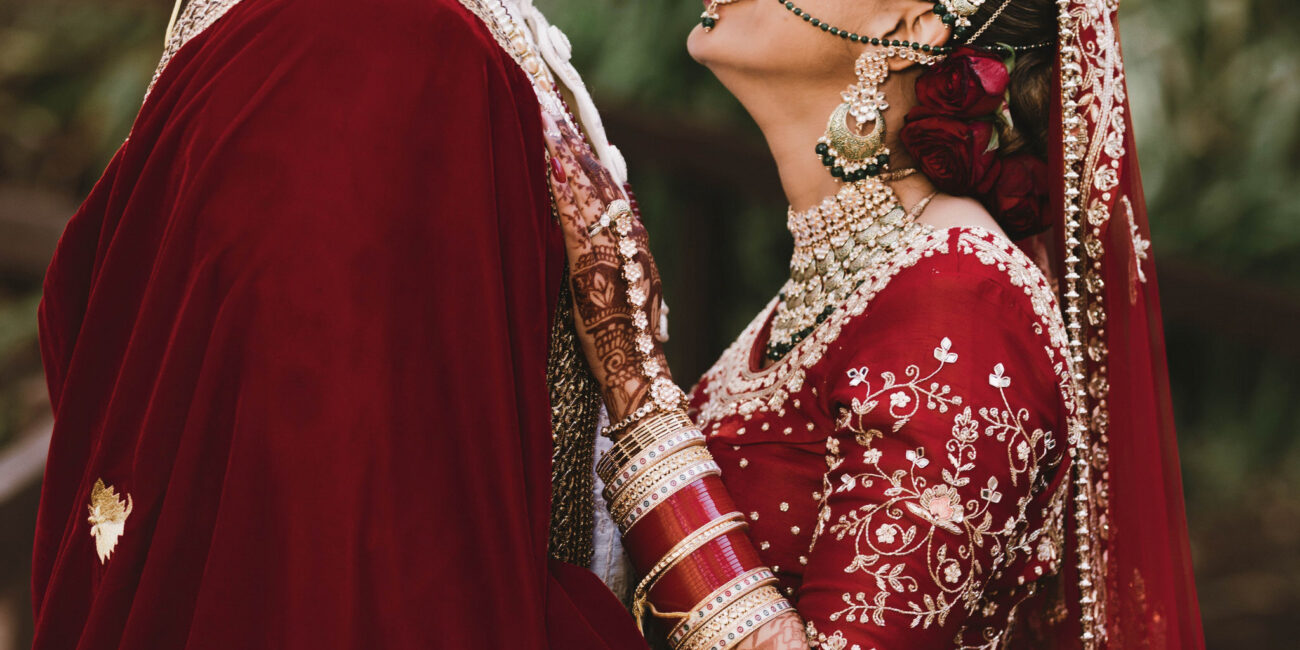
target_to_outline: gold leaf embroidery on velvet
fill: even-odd
[[[855,556],[844,572],[864,574],[879,590],[871,597],[862,592],[841,594],[846,606],[829,617],[886,626],[886,612],[908,616],[910,627],[943,625],[950,612],[959,606],[973,613],[981,604],[988,575],[998,567],[983,565],[976,550],[985,549],[1006,566],[1016,550],[1040,547],[1038,555],[1053,573],[1061,551],[1049,544],[1054,537],[1043,527],[1028,531],[1027,508],[1042,487],[1037,484],[1041,471],[1059,462],[1054,435],[1047,430],[1026,428],[1029,410],[1012,406],[1008,395],[1013,379],[1000,362],[990,369],[987,383],[998,391],[1000,403],[955,412],[950,436],[942,449],[916,448],[891,456],[872,446],[870,437],[855,436],[866,472],[841,474],[835,486],[830,478],[845,462],[838,443],[831,446],[818,529],[830,523],[829,495],[868,488],[872,502],[841,515],[828,529],[836,541],[851,540]],[[942,414],[968,401],[940,382],[943,369],[962,361],[951,340],[945,336],[933,350],[934,369],[925,375],[916,363],[904,369],[907,382],[898,382],[893,371],[879,371],[880,383],[860,382],[864,394],[840,415],[840,427],[856,434],[871,430],[867,416],[884,416],[893,422],[892,432],[901,431],[922,406]],[[997,522],[989,510],[1004,499],[997,476],[978,487],[971,485],[970,473],[976,466],[981,438],[1006,448],[1011,486],[1030,486],[1017,501],[1017,516]],[[899,558],[925,553],[927,575],[914,575]],[[933,462],[939,463],[941,482],[931,483],[933,477],[922,471]],[[874,499],[882,488],[885,501]],[[856,370],[860,379],[868,370]]]
[[[869,367],[847,370],[850,387],[862,387],[863,394],[839,414],[838,427],[853,435],[869,471],[840,477],[834,486],[830,475],[844,462],[839,438],[829,438],[823,495],[874,485],[885,488],[888,502],[861,507],[832,524],[824,496],[812,544],[828,525],[838,541],[852,535],[857,553],[845,571],[867,574],[880,591],[869,598],[866,593],[842,594],[846,607],[829,618],[883,624],[887,611],[909,616],[911,625],[927,627],[943,620],[955,606],[990,615],[1001,607],[1008,611],[1008,628],[1018,605],[1037,591],[1033,582],[1007,594],[984,594],[985,574],[997,574],[1026,557],[1048,575],[1058,572],[1064,551],[1064,512],[1070,485],[1063,481],[1043,509],[1041,522],[1030,531],[1026,509],[1045,484],[1042,471],[1058,466],[1062,458],[1058,443],[1066,441],[1040,429],[1028,430],[1023,424],[1029,411],[1011,406],[1012,378],[1001,363],[987,370],[987,381],[1002,397],[1000,404],[956,410],[966,401],[941,382],[940,371],[962,359],[951,339],[944,337],[930,353],[936,363],[924,377],[919,363],[904,369],[902,382],[890,371],[880,371],[878,387],[873,389]],[[1084,427],[1076,406],[1065,347],[1068,339],[1054,293],[1041,272],[1010,243],[989,233],[962,232],[956,248],[1005,273],[1012,285],[1024,291],[1038,319],[1030,327],[1043,342],[1069,416],[1065,425],[1072,440]],[[937,455],[918,447],[888,460],[871,442],[887,435],[862,418],[873,411],[886,414],[896,433],[923,407],[942,413],[954,409],[951,437]],[[983,435],[1005,445],[1010,472],[1002,477],[1012,484],[1033,487],[1017,503],[1017,516],[1005,522],[992,521],[986,509],[1004,499],[997,477],[980,486],[977,498],[966,474],[977,461],[973,443]],[[957,634],[961,648],[998,648],[1008,631],[972,622]],[[908,549],[927,552],[927,575],[907,575],[905,565],[888,560]],[[1001,558],[992,567],[982,567],[974,558],[975,548],[987,545]],[[932,484],[916,471],[944,458],[940,483]],[[847,643],[839,630],[829,636],[810,631],[810,639],[832,647]],[[964,542],[949,546],[941,538],[964,537]],[[914,515],[909,525],[902,510]],[[894,602],[902,595],[907,603]]]
[[[92,489],[90,497],[88,521],[91,525],[90,534],[95,538],[97,555],[102,563],[106,563],[116,546],[118,539],[125,531],[125,524],[134,507],[130,494],[124,494],[125,501],[120,500],[112,486],[106,486],[102,479],[97,479]]]

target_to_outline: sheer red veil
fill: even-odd
[[[1046,611],[1030,612],[1020,643],[1038,648],[1051,636],[1054,646],[1096,648],[1200,648],[1204,646],[1191,562],[1157,288],[1116,19],[1120,0],[1058,0],[1060,25],[1050,147],[1053,229],[1021,245],[1048,250],[1066,319],[1075,369],[1075,390],[1084,426],[1075,432],[1073,443],[1075,498],[1067,525],[1071,557],[1056,599],[1048,599]]]

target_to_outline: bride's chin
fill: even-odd
[[[688,35],[686,42],[686,47],[689,55],[698,63],[706,66],[708,61],[709,41],[710,34],[705,32],[702,26],[697,24]]]

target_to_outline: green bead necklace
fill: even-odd
[[[783,7],[804,21],[832,35],[849,41],[879,46],[889,46],[909,48],[925,53],[936,54],[948,54],[954,49],[950,46],[934,46],[905,40],[889,39],[863,36],[850,31],[835,27],[813,16],[789,0],[777,0]],[[942,10],[946,12],[942,4],[935,2],[936,12]]]
[[[956,48],[950,45],[936,46],[904,40],[864,36],[832,25],[813,16],[790,0],[777,0],[784,8],[811,25],[831,35],[853,42],[877,46],[910,48],[927,54],[943,55],[951,53]],[[959,42],[964,42],[969,32],[969,27],[957,24],[965,14],[959,15],[950,10],[941,2],[934,2],[933,10],[953,32],[954,39]],[[706,32],[717,26],[718,17],[715,7],[724,4],[730,4],[737,0],[717,0],[701,17]],[[1020,52],[1055,46],[1055,40],[1028,45],[1012,45],[998,44],[1001,49]]]

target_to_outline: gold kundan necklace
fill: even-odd
[[[790,276],[781,290],[765,352],[769,360],[780,360],[830,315],[865,281],[875,266],[927,227],[915,221],[934,195],[923,200],[909,212],[902,208],[895,193],[884,181],[906,176],[909,170],[883,178],[871,177],[843,185],[838,193],[809,210],[797,212],[791,208],[788,214],[788,227],[794,239]]]

